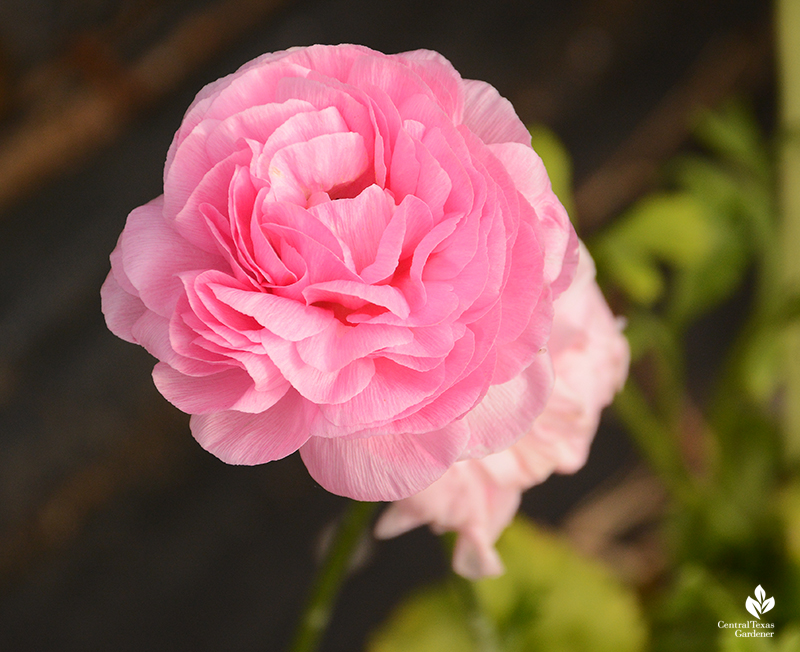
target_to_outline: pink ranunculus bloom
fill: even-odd
[[[577,239],[524,127],[508,101],[486,83],[464,79],[437,52],[419,51],[388,56],[356,45],[302,47],[262,56],[201,90],[187,112],[167,154],[163,195],[133,211],[111,257],[112,269],[101,291],[108,327],[121,338],[142,345],[159,360],[153,372],[156,387],[171,403],[191,415],[191,430],[201,445],[227,463],[256,465],[299,451],[312,476],[329,491],[363,500],[393,500],[411,495],[430,485],[459,459],[480,457],[506,448],[528,431],[552,390],[551,364],[546,349],[552,321],[552,302],[570,283],[577,257]]]
[[[552,355],[556,378],[554,391],[529,433],[508,449],[483,458],[460,461],[451,467],[440,479],[418,494],[392,504],[383,514],[376,527],[377,537],[390,538],[427,522],[435,532],[456,531],[458,535],[453,561],[454,570],[464,576],[473,579],[502,573],[503,565],[493,545],[514,517],[523,491],[543,481],[553,472],[574,472],[585,462],[602,410],[626,381],[629,359],[628,343],[621,333],[622,324],[611,313],[594,279],[594,265],[585,247],[581,247],[577,275],[571,287],[555,301],[553,331],[549,346]]]

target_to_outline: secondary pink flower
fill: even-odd
[[[312,476],[329,491],[365,500],[390,500],[408,496],[430,485],[458,460],[501,451],[525,433],[542,409],[552,386],[549,357],[543,350],[551,333],[552,299],[567,287],[574,271],[577,240],[525,129],[508,102],[486,83],[462,79],[443,56],[421,50],[388,56],[356,45],[299,48],[265,55],[202,89],[186,114],[167,155],[163,195],[132,212],[111,259],[112,269],[101,293],[108,327],[121,338],[140,344],[158,359],[153,376],[160,393],[191,417],[192,432],[201,445],[228,463],[259,464],[299,451]]]
[[[472,579],[502,573],[503,567],[494,545],[501,533],[514,517],[523,491],[543,481],[553,472],[575,472],[585,461],[603,408],[609,404],[626,379],[629,359],[628,345],[621,333],[621,323],[613,317],[594,279],[594,265],[586,249],[582,247],[576,278],[571,287],[555,301],[553,332],[549,346],[553,357],[556,379],[554,391],[529,433],[508,449],[479,460],[465,460],[454,465],[436,482],[419,494],[393,504],[383,514],[376,527],[378,537],[390,538],[427,522],[435,532],[457,531],[459,535],[453,557],[453,567],[459,573]]]

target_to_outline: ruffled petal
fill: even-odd
[[[163,317],[170,318],[184,287],[177,274],[188,270],[216,268],[223,260],[219,257],[197,248],[187,241],[166,222],[162,214],[163,197],[160,197],[131,212],[121,238],[122,266],[125,275],[137,292],[142,301],[147,307]]]
[[[507,99],[502,97],[495,88],[485,82],[474,80],[463,80],[464,104],[463,123],[486,144],[511,142],[515,142],[530,146],[531,140],[530,134],[516,114],[511,103]]]
[[[369,158],[363,137],[356,133],[336,133],[318,136],[306,142],[297,143],[286,147],[277,152],[270,162],[268,170],[270,185],[269,199],[278,202],[284,201],[305,206],[309,197],[315,192],[327,192],[332,195],[353,183],[368,169]]]
[[[300,449],[303,460],[313,478],[328,491],[365,501],[396,500],[409,496],[427,487],[445,472],[458,458],[469,436],[467,427],[461,422],[456,422],[443,429],[419,435],[385,435],[359,439],[333,439],[313,437]]]
[[[336,405],[345,403],[361,393],[369,386],[375,374],[375,362],[369,358],[358,359],[334,371],[324,371],[307,364],[300,355],[295,344],[264,332],[263,344],[268,355],[283,375],[300,394],[309,401],[327,407],[331,404]]]
[[[279,389],[267,392],[259,392],[255,389],[253,380],[243,368],[231,367],[216,374],[201,376],[188,376],[177,371],[165,363],[161,362],[154,367],[153,376],[156,387],[163,396],[182,411],[192,414],[205,414],[244,407],[250,407],[250,411],[256,412],[266,410],[285,394],[288,388],[288,384]],[[251,405],[255,401],[257,406]]]
[[[233,411],[222,411],[209,414],[193,415],[191,421],[192,434],[202,447],[228,464],[254,465],[280,459],[298,450],[309,439],[306,424],[305,402],[295,391],[289,391],[267,411],[257,414],[249,414]]]
[[[491,386],[484,398],[465,418],[471,433],[470,441],[463,458],[479,458],[509,447],[529,431],[535,419],[543,410],[552,391],[554,380],[552,362],[548,353],[542,351],[524,371],[515,378],[503,384]]]
[[[309,211],[325,224],[351,254],[355,269],[359,273],[366,267],[375,261],[379,246],[385,230],[391,219],[394,206],[393,200],[384,190],[373,184],[366,188],[356,198],[346,198],[317,205]]]
[[[464,107],[464,99],[461,88],[463,81],[458,73],[447,59],[437,52],[422,49],[398,54],[397,58],[408,62],[416,74],[420,76],[432,91],[443,109],[452,120],[457,123],[461,121]]]
[[[539,157],[531,147],[511,142],[490,145],[489,149],[503,164],[520,192],[534,210],[535,216],[532,221],[536,228],[537,237],[541,240],[541,257],[544,262],[544,278],[549,282],[554,283],[554,294],[558,294],[568,286],[577,263],[577,237],[564,208],[553,192],[544,165]],[[564,270],[565,262],[570,269]]]
[[[133,343],[138,343],[131,332],[133,324],[144,314],[146,308],[140,299],[122,288],[116,279],[116,275],[113,270],[108,275],[101,289],[101,305],[107,326],[112,333],[124,340]]]

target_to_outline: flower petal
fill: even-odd
[[[490,387],[485,397],[465,418],[471,433],[470,441],[465,453],[465,458],[479,458],[507,448],[529,431],[535,419],[543,410],[552,390],[554,379],[551,359],[548,353],[540,353],[528,367],[517,377],[503,384]]]
[[[373,501],[401,499],[424,489],[444,473],[458,458],[469,436],[467,428],[462,422],[455,422],[440,430],[420,435],[385,435],[359,439],[334,439],[313,437],[300,449],[303,460],[313,478],[329,491],[361,500]]]
[[[564,208],[553,192],[542,161],[532,148],[518,143],[502,143],[490,145],[489,149],[503,164],[520,192],[535,211],[535,223],[537,237],[541,240],[541,252],[544,262],[544,278],[548,281],[554,283],[554,294],[558,294],[568,286],[577,263],[577,238]],[[570,269],[563,270],[566,263]]]
[[[226,410],[247,408],[251,412],[259,412],[269,408],[286,393],[289,384],[267,392],[258,392],[251,377],[241,368],[231,367],[216,374],[201,376],[188,376],[177,371],[163,362],[158,362],[153,371],[153,379],[160,393],[182,411],[192,414],[207,414]]]
[[[298,450],[308,440],[308,430],[306,426],[305,401],[295,392],[290,390],[276,403],[266,411],[258,414],[249,414],[233,411],[225,411],[192,416],[191,423],[192,434],[204,449],[212,453],[223,461],[230,464],[253,465],[280,459]]]
[[[163,317],[170,317],[183,290],[183,285],[177,274],[188,270],[216,268],[222,262],[222,258],[197,248],[187,241],[165,221],[162,211],[164,197],[160,197],[131,212],[121,238],[122,264],[125,275],[136,289],[142,301],[147,307]]]
[[[485,82],[473,80],[463,80],[464,102],[463,124],[467,127],[487,144],[510,142],[515,142],[530,146],[531,141],[530,134],[518,117],[510,102],[501,96],[495,88]]]
[[[101,304],[106,323],[110,331],[122,339],[132,343],[137,343],[131,331],[133,324],[145,313],[146,307],[138,297],[131,294],[121,287],[116,278],[115,270],[111,270],[101,288]]]

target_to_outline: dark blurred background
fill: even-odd
[[[735,95],[751,98],[768,128],[774,100],[770,3],[760,0],[460,0],[0,0],[0,650],[41,652],[91,650],[284,650],[313,572],[319,541],[344,504],[311,481],[297,456],[255,468],[228,467],[201,449],[190,436],[187,417],[170,406],[154,389],[149,373],[154,362],[141,348],[120,341],[105,329],[98,290],[109,268],[108,256],[130,210],[161,193],[161,169],[170,140],[194,94],[204,85],[263,52],[316,43],[357,42],[388,53],[426,47],[443,53],[464,77],[487,80],[513,102],[524,122],[546,124],[563,140],[574,160],[575,220],[581,234],[590,235],[657,182],[661,164],[686,143],[696,110]],[[613,515],[634,510],[633,523],[650,519],[664,500],[610,414],[597,437],[588,466],[573,477],[556,477],[525,495],[524,510],[541,522],[563,529],[584,549],[608,558],[625,579],[647,583],[658,570],[659,554],[647,537],[614,543]],[[421,529],[394,541],[373,543],[342,596],[324,647],[327,652],[361,650],[370,631],[409,590],[445,573],[448,562],[434,536]],[[713,326],[693,333],[700,384],[726,334],[718,327],[724,311]]]

